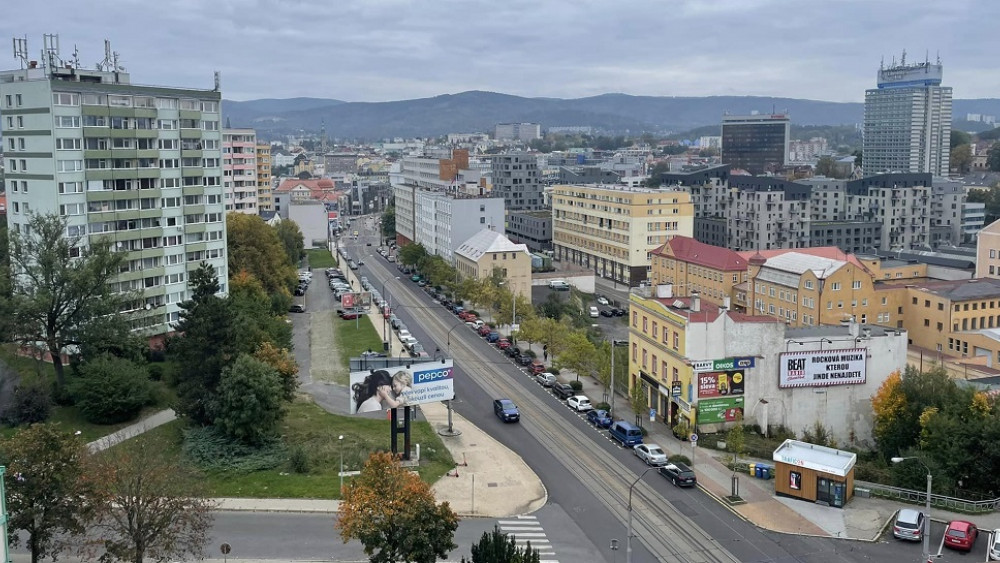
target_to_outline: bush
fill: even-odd
[[[573,380],[569,382],[570,387],[575,391],[578,391],[582,390],[583,385],[581,381]]]
[[[80,368],[80,377],[73,382],[71,390],[76,400],[76,404],[88,422],[100,424],[112,424],[130,420],[136,417],[143,406],[150,403],[152,398],[151,385],[146,368],[129,360],[108,355],[104,355],[83,364]]]
[[[202,469],[210,471],[228,471],[246,473],[277,468],[284,462],[286,454],[281,442],[275,441],[256,447],[249,446],[231,440],[219,429],[212,427],[193,427],[185,430],[182,449],[185,456]]]
[[[158,363],[148,364],[147,369],[150,380],[155,381],[160,381],[163,379],[163,375],[164,369],[162,364]]]
[[[48,419],[51,413],[52,403],[51,393],[45,384],[31,384],[21,385],[16,388],[10,402],[4,411],[2,419],[4,423],[15,426],[42,422]]]
[[[556,376],[560,375],[560,371],[558,368],[554,367],[550,367],[548,370],[550,374],[551,373]]]
[[[292,449],[289,454],[289,464],[292,471],[299,474],[306,474],[310,472],[310,459],[306,448],[300,445]]]
[[[691,465],[691,460],[684,455],[680,454],[675,454],[668,457],[668,461],[674,463],[680,462],[685,464],[689,466]]]
[[[223,369],[218,386],[218,409],[213,423],[230,437],[252,446],[262,445],[271,441],[277,432],[278,424],[284,416],[282,383],[278,371],[269,365],[248,355],[240,355],[233,364]]]
[[[610,404],[606,402],[595,403],[594,408],[598,410],[610,410]]]

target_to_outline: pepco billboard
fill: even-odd
[[[439,360],[380,370],[359,371],[350,373],[349,413],[354,414],[368,412],[384,411],[393,408],[450,400],[454,398],[453,364],[452,360]]]

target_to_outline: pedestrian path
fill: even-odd
[[[176,413],[171,409],[165,409],[124,428],[87,444],[88,449],[92,453],[102,451],[157,427],[170,422],[176,419]]]
[[[498,525],[501,531],[511,536],[519,548],[524,548],[529,545],[538,552],[542,563],[558,563],[558,560],[554,558],[556,554],[543,528],[535,516],[527,515],[519,515],[515,519],[499,520]]]

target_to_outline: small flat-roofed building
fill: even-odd
[[[779,495],[806,500],[841,508],[853,497],[854,469],[857,459],[857,454],[823,446],[787,439],[772,453],[775,464],[775,492]]]

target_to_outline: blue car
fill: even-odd
[[[495,415],[503,422],[519,422],[519,411],[515,404],[510,399],[495,399],[493,403]]]
[[[609,428],[612,424],[612,419],[606,410],[592,410],[587,412],[587,418],[588,422],[600,428]]]
[[[499,341],[500,337],[500,333],[496,331],[491,331],[491,332],[487,334],[486,338],[487,342],[491,343],[495,343]]]

